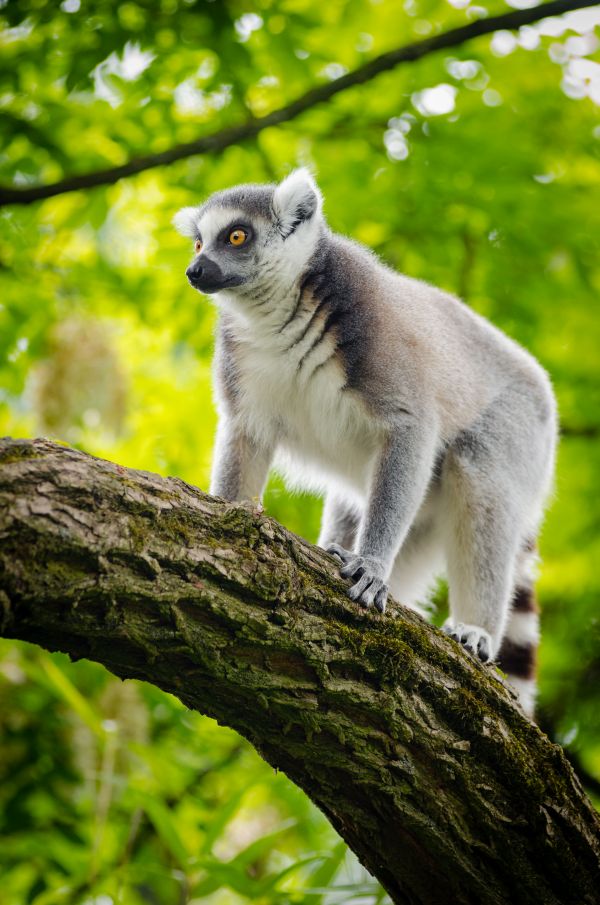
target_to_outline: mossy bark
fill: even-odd
[[[138,472],[44,441],[0,440],[0,621],[2,634],[100,662],[118,676],[146,680],[178,696],[186,704],[237,730],[271,763],[304,789],[397,903],[428,905],[555,905],[600,903],[600,822],[560,749],[523,716],[492,666],[485,668],[417,616],[397,606],[385,617],[360,610],[348,600],[333,560],[258,511],[216,500],[179,480]]]

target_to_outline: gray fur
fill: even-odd
[[[275,184],[248,184],[221,191],[214,194],[199,208],[198,212],[200,217],[212,209],[221,208],[229,208],[243,210],[249,219],[253,220],[259,217],[269,221],[272,216],[272,201],[275,188]]]
[[[177,222],[180,230],[203,239],[202,253],[211,273],[221,272],[222,287],[212,288],[221,313],[215,365],[220,424],[211,491],[230,499],[259,496],[273,461],[294,484],[322,491],[327,496],[320,542],[341,559],[341,574],[354,579],[349,596],[384,611],[388,588],[408,606],[421,602],[432,577],[445,565],[450,587],[450,632],[482,659],[495,656],[510,625],[510,603],[541,520],[552,478],[556,433],[556,409],[548,376],[528,353],[453,296],[388,269],[368,249],[330,231],[322,215],[320,193],[307,171],[297,171],[278,186],[242,186],[213,196],[199,208],[182,211]],[[249,241],[239,249],[227,246],[222,233],[238,221],[248,228]]]

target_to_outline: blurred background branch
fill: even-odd
[[[550,0],[550,2],[489,17],[481,18],[468,24],[385,53],[352,71],[340,76],[333,81],[311,89],[290,103],[262,117],[251,119],[237,126],[233,126],[155,154],[138,157],[121,165],[65,178],[54,183],[17,189],[0,185],[0,207],[11,204],[26,204],[74,191],[112,184],[125,177],[196,155],[207,153],[215,154],[256,136],[264,129],[291,121],[304,112],[350,88],[367,82],[384,72],[391,70],[402,63],[415,61],[435,51],[459,46],[476,37],[502,30],[517,29],[548,17],[579,9],[597,5],[597,0]]]

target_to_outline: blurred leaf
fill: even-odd
[[[340,843],[333,848],[329,856],[320,864],[315,867],[308,877],[307,886],[304,893],[304,905],[321,905],[324,899],[325,892],[319,892],[319,888],[328,888],[336,875],[345,857],[347,849],[344,843]]]
[[[139,801],[140,806],[144,808],[159,836],[179,866],[184,870],[188,868],[191,855],[181,836],[177,825],[175,816],[163,802],[155,796],[145,795],[139,791],[135,794]]]
[[[96,736],[103,738],[105,734],[101,719],[87,700],[81,694],[65,673],[56,665],[50,657],[44,657],[41,663],[41,668],[46,675],[52,687]]]

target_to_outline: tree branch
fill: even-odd
[[[349,601],[332,559],[255,510],[213,499],[180,480],[130,470],[45,441],[5,440],[0,443],[0,633],[105,664],[115,675],[147,680],[246,736],[269,763],[285,771],[313,800],[397,903],[416,905],[568,905],[600,903],[598,819],[560,749],[523,717],[492,668],[482,666],[436,629],[400,607],[394,617],[362,612]]]
[[[600,427],[593,425],[583,425],[577,426],[561,425],[560,430],[561,437],[571,437],[578,438],[595,439],[600,436]]]
[[[194,141],[178,145],[165,151],[135,158],[122,165],[65,178],[54,183],[23,188],[0,187],[0,207],[12,204],[26,204],[74,191],[112,184],[123,178],[199,154],[220,152],[226,148],[257,136],[263,129],[291,121],[307,110],[354,86],[365,83],[381,73],[393,69],[401,63],[415,61],[437,50],[458,46],[473,38],[500,30],[513,30],[551,16],[556,16],[576,9],[598,5],[598,0],[553,0],[531,8],[514,10],[492,17],[479,19],[468,24],[382,54],[365,64],[335,80],[311,89],[294,101],[260,118],[253,118],[245,122],[202,137]]]

